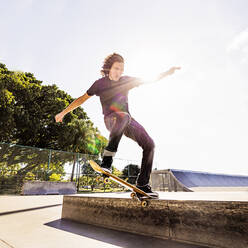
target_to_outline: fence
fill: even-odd
[[[99,180],[98,174],[93,170],[89,164],[89,160],[93,160],[100,163],[100,158],[97,156],[86,154],[68,152],[55,150],[24,146],[15,144],[0,143],[0,194],[19,194],[25,181],[56,181],[67,182],[72,181],[76,182],[78,193],[85,192],[97,192],[120,191],[125,189],[111,180],[110,183],[106,184],[101,180]],[[122,178],[134,184],[138,173],[137,167],[134,166],[134,161],[116,158],[115,157],[113,164],[113,173]]]

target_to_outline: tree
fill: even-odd
[[[73,152],[78,152],[90,154],[100,154],[102,150],[106,145],[107,141],[89,119],[83,108],[79,107],[65,116],[63,123],[56,123],[54,118],[56,114],[69,105],[74,99],[63,91],[59,90],[55,84],[51,85],[42,85],[42,81],[37,80],[32,73],[17,72],[8,70],[5,65],[0,64],[0,142],[13,143],[42,148],[48,148],[56,150],[61,150]]]
[[[138,165],[132,164],[128,164],[130,165],[125,166],[122,172],[123,176],[127,177],[128,179],[127,181],[132,184],[135,184],[136,182],[137,177],[140,172],[140,169]]]

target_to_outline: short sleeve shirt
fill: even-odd
[[[142,84],[143,83],[141,79],[135,77],[125,76],[122,77],[117,81],[110,80],[108,76],[101,78],[94,82],[91,87],[87,90],[87,95],[91,96],[95,95],[100,97],[103,113],[105,116],[113,112],[125,112],[129,113],[128,104],[128,94],[129,90]]]

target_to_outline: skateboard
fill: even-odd
[[[130,195],[132,199],[136,199],[140,201],[142,207],[147,207],[149,202],[149,199],[155,199],[146,193],[135,186],[116,176],[106,171],[99,166],[95,161],[91,160],[89,162],[92,168],[97,172],[101,174],[103,174],[107,176],[104,180],[104,183],[107,183],[109,179],[109,178],[114,181],[118,183],[127,188],[131,189],[132,191],[131,195]],[[138,195],[139,194],[141,195]]]

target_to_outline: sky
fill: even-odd
[[[186,1],[180,0],[171,1],[163,0],[127,0],[123,1],[109,0],[102,1],[98,0],[21,0],[0,1],[0,62],[6,64],[8,69],[28,72],[32,72],[45,85],[55,84],[74,98],[80,97],[95,81],[101,77],[100,72],[104,58],[115,51],[125,58],[125,68],[124,75],[136,76],[148,79],[174,66],[181,66],[181,70],[159,82],[138,87],[129,92],[129,105],[132,116],[143,125],[156,144],[153,168],[164,169],[170,168],[220,173],[248,175],[248,26],[248,0],[212,0],[206,1],[190,0]],[[116,161],[122,161],[122,166],[130,160],[136,161],[140,164],[143,150],[133,141],[123,136],[116,155]],[[109,134],[104,124],[99,97],[94,96],[85,102],[82,106],[96,126],[106,138]]]

